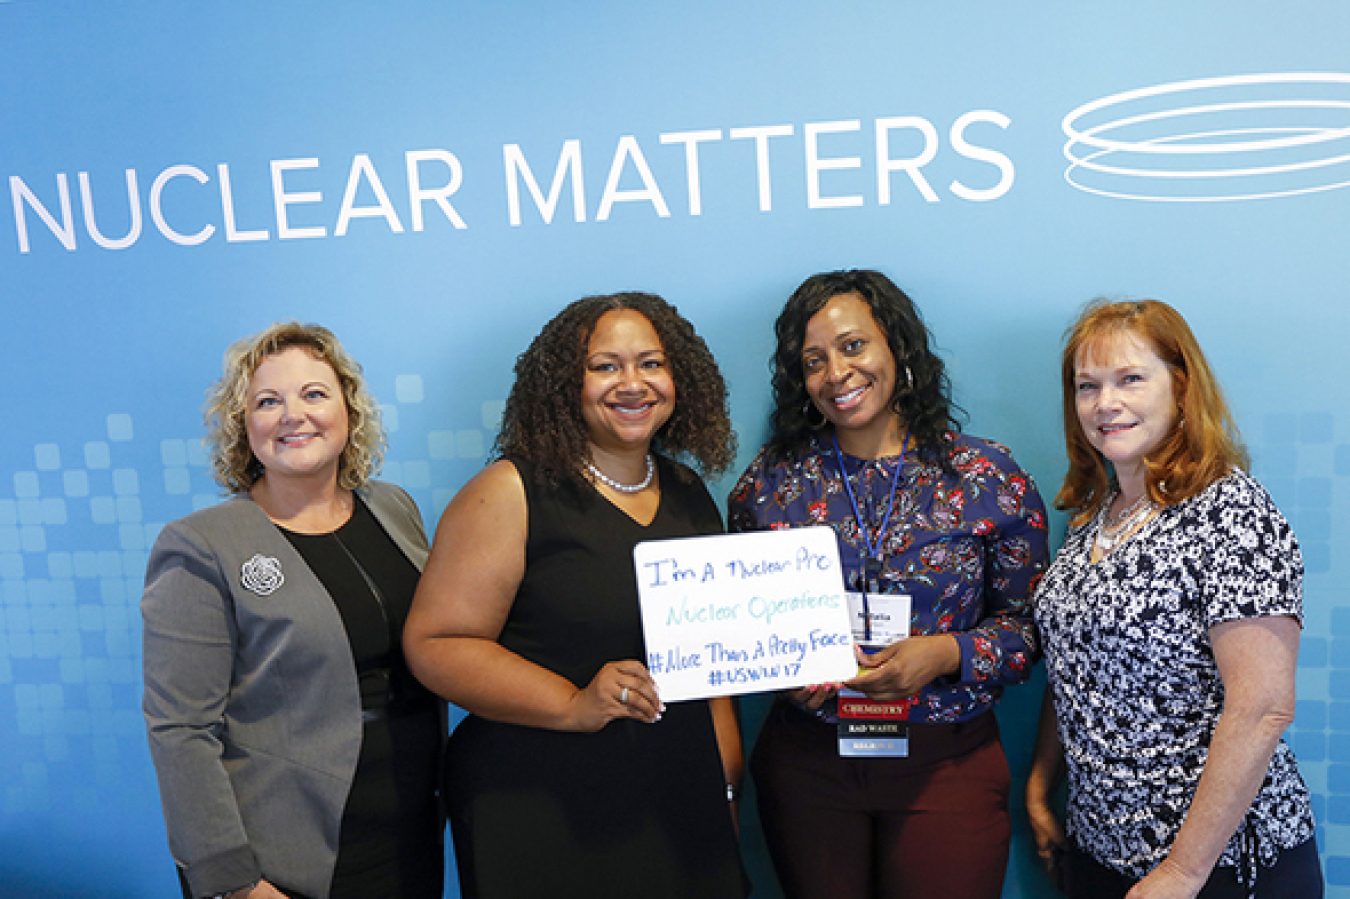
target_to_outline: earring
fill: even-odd
[[[907,364],[904,368],[906,374],[907,386],[908,390],[912,392],[914,388],[914,381],[910,367]]]
[[[808,398],[803,404],[802,413],[809,430],[819,430],[825,427],[827,420],[823,413],[818,409],[812,401]],[[811,413],[813,409],[819,417],[819,422],[813,422],[811,418]]]

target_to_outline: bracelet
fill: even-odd
[[[726,798],[729,803],[735,802],[739,799],[740,791],[738,787],[731,783],[726,783]]]
[[[823,704],[816,708],[812,709],[804,702],[799,701],[795,699],[789,699],[790,704],[802,712],[813,717],[817,720],[823,722],[828,722],[830,714],[827,704]]]

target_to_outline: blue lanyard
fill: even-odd
[[[892,485],[883,518],[874,543],[869,534],[850,482],[842,453],[836,435],[832,434],[833,445],[843,481],[867,555],[880,565],[883,561],[880,553],[882,540],[887,530],[894,507],[894,502],[910,432],[907,427],[892,479]],[[861,589],[864,617],[864,640],[871,642],[870,607],[867,590],[867,566],[864,560]]]

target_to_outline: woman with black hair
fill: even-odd
[[[499,459],[470,481],[447,507],[408,621],[405,643],[412,669],[427,686],[472,713],[452,735],[443,780],[464,897],[643,897],[733,899],[745,895],[730,799],[740,784],[742,761],[737,721],[729,698],[663,704],[645,662],[632,548],[640,541],[721,532],[718,509],[701,480],[680,458],[709,474],[724,471],[735,456],[725,384],[705,343],[671,305],[651,294],[627,293],[579,299],[553,319],[519,358],[498,441]]]
[[[905,293],[878,271],[825,272],[808,278],[791,297],[776,322],[771,436],[729,498],[729,524],[733,532],[827,524],[835,530],[849,590],[860,674],[842,685],[817,685],[786,692],[775,701],[750,761],[764,832],[783,890],[789,899],[941,896],[945,899],[998,899],[1010,844],[1009,773],[992,710],[1004,686],[1023,682],[1039,655],[1029,613],[1032,592],[1048,561],[1045,511],[1036,487],[1003,446],[958,432],[947,378],[921,317]]]

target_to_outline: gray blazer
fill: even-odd
[[[213,895],[267,876],[316,899],[327,896],[336,859],[340,822],[362,744],[362,714],[356,672],[344,626],[332,599],[286,538],[246,494],[166,525],[151,551],[141,607],[144,621],[144,710],[172,854],[196,896]],[[357,492],[412,563],[421,571],[429,551],[420,515],[411,498],[397,486],[373,481]]]

